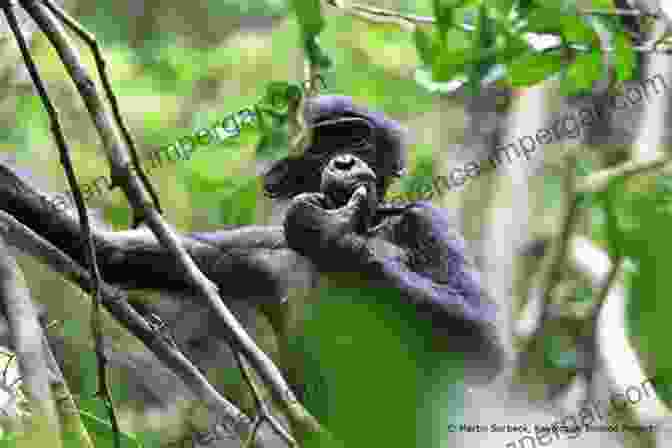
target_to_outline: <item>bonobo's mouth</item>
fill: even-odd
[[[323,192],[326,199],[324,209],[335,209],[340,208],[348,204],[349,201],[357,194],[363,197],[366,197],[371,189],[366,181],[362,181],[351,184],[347,187],[335,188],[330,188]]]

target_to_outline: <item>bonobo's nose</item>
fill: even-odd
[[[351,170],[355,165],[357,161],[352,155],[347,154],[343,154],[335,157],[330,161],[330,169],[337,171],[344,171]]]

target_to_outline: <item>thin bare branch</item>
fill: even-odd
[[[103,304],[116,320],[136,337],[162,362],[181,379],[198,400],[202,401],[208,409],[216,415],[222,416],[239,434],[248,435],[252,428],[252,421],[215,390],[193,364],[175,347],[154,331],[148,323],[127,303],[127,294],[122,290],[114,287],[103,281],[101,285],[101,295]],[[92,290],[92,280],[90,274],[77,263],[55,246],[38,235],[7,213],[0,211],[0,233],[8,242],[45,263],[60,274],[77,285],[87,293]],[[264,435],[264,441],[269,436]]]
[[[604,169],[591,174],[581,180],[577,189],[579,192],[594,193],[605,191],[608,185],[617,178],[625,178],[648,173],[661,169],[667,166],[672,160],[668,155],[664,155],[653,160],[647,161],[636,161],[630,160],[617,166]]]
[[[298,447],[297,443],[276,418],[273,416],[264,399],[262,391],[257,386],[244,357],[239,352],[235,352],[234,357],[246,383],[251,391],[256,405],[257,413],[253,429],[249,437],[244,446],[246,448],[251,447],[259,427],[264,421],[268,421],[269,425],[285,440],[290,447]]]
[[[123,120],[117,99],[113,92],[106,70],[106,61],[101,51],[99,43],[93,34],[88,31],[64,10],[51,0],[41,0],[50,10],[82,39],[87,43],[93,53],[98,73],[108,100],[112,108],[114,117],[121,131],[130,152],[132,163],[149,194],[158,213],[162,214],[159,198],[148,177],[141,167],[134,141],[128,129]],[[133,227],[137,227],[141,221],[141,217],[135,215],[134,220]]]
[[[95,349],[97,360],[99,387],[99,392],[106,405],[115,437],[115,448],[121,448],[120,432],[111,397],[106,375],[106,360],[103,350],[101,327],[99,286],[101,279],[96,257],[96,252],[84,200],[75,175],[69,150],[58,117],[58,113],[49,98],[46,89],[31,55],[11,6],[5,6],[3,10],[16,39],[31,78],[50,120],[52,133],[56,141],[59,151],[61,164],[63,165],[67,180],[74,197],[82,230],[82,238],[87,250],[88,263],[94,279],[93,304],[91,319],[91,326],[95,344]]]
[[[223,302],[218,293],[217,286],[203,274],[180,243],[179,238],[153,207],[141,182],[131,171],[128,155],[96,90],[95,85],[87,73],[76,50],[61,26],[47,7],[34,0],[22,0],[22,5],[46,35],[56,50],[83,99],[101,139],[111,166],[111,174],[114,183],[121,185],[132,207],[142,211],[139,212],[162,245],[166,247],[182,269],[182,274],[201,296],[207,299],[208,304],[230,334],[229,341],[233,350],[241,350],[250,363],[259,373],[264,383],[268,385],[274,399],[280,403],[298,434],[305,435],[324,431],[316,420],[298,401],[272,360],[259,348]]]
[[[51,130],[59,150],[60,157],[70,188],[73,193],[82,231],[82,237],[87,249],[88,263],[94,278],[93,306],[91,314],[91,328],[94,339],[98,370],[99,393],[106,405],[112,426],[116,448],[121,448],[121,437],[119,429],[119,423],[115,414],[105,369],[106,361],[103,351],[103,338],[100,328],[100,296],[98,292],[100,281],[100,273],[96,259],[96,250],[94,245],[83,195],[79,188],[73,167],[69,149],[58,119],[58,112],[51,102],[18,24],[15,14],[11,7],[7,6],[3,9],[8,22],[15,36],[28,71],[51,122]]]
[[[55,404],[52,397],[46,360],[44,359],[42,346],[43,336],[42,330],[24,278],[20,269],[4,240],[0,235],[0,296],[8,321],[14,348],[16,352],[23,385],[29,400],[31,412],[31,427],[25,434],[29,446],[53,446],[57,448],[62,446],[59,424]]]

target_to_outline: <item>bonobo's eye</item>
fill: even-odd
[[[360,149],[373,148],[375,136],[375,129],[369,121],[363,118],[357,117],[345,117],[341,118],[319,121],[313,125],[314,134],[311,148],[329,148],[330,151],[337,151],[343,149]]]

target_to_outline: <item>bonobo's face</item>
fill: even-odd
[[[348,202],[357,187],[363,186],[376,202],[382,201],[387,187],[395,177],[399,177],[405,166],[405,144],[401,128],[394,122],[377,113],[355,105],[350,98],[341,96],[320,96],[308,100],[305,116],[306,121],[312,129],[312,142],[303,155],[297,158],[287,158],[277,161],[264,176],[264,187],[267,194],[272,197],[290,198],[302,193],[323,193],[336,207]]]
[[[360,187],[366,188],[366,195],[376,197],[376,191],[375,187],[376,181],[376,176],[372,169],[363,161],[354,155],[345,153],[346,154],[339,154],[329,159],[323,170],[321,175],[320,192],[323,193],[328,203],[327,208],[336,208],[344,206],[352,197],[356,190]]]

